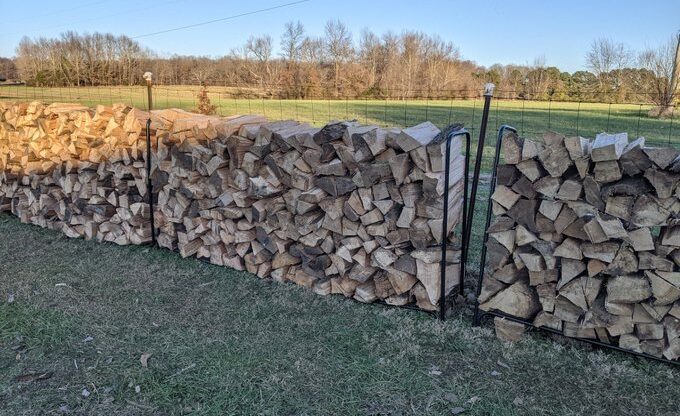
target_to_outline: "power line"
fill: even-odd
[[[226,17],[203,22],[193,24],[159,31],[136,36],[131,38],[134,39],[172,32],[205,25],[228,20],[264,12],[286,7],[310,1],[311,0],[301,0],[292,2],[276,6],[243,13]]]

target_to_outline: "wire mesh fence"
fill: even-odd
[[[453,123],[464,123],[474,138],[472,151],[476,153],[476,145],[483,104],[482,90],[449,91],[449,98],[433,98],[429,97],[401,99],[374,98],[358,96],[331,97],[308,95],[304,98],[281,98],[284,94],[277,90],[224,86],[209,86],[206,92],[218,115],[261,114],[271,119],[293,119],[319,126],[334,120],[357,120],[362,123],[385,126],[406,127],[428,120],[440,127]],[[675,108],[671,107],[664,118],[649,116],[655,105],[648,103],[596,103],[584,100],[570,101],[542,101],[516,98],[517,94],[498,90],[492,104],[485,143],[482,171],[489,172],[495,140],[495,133],[502,124],[512,124],[524,136],[539,136],[548,131],[556,131],[566,135],[578,135],[591,138],[601,132],[627,132],[632,137],[644,136],[651,145],[680,145],[680,129]],[[146,86],[52,87],[34,87],[23,85],[2,85],[0,89],[0,100],[59,102],[79,103],[90,106],[122,103],[142,108],[148,107]],[[153,105],[154,109],[179,108],[190,111],[197,109],[200,86],[161,86],[153,86]]]

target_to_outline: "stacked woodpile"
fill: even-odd
[[[380,300],[396,305],[415,303],[423,309],[437,310],[441,292],[440,268],[443,227],[451,247],[459,245],[452,232],[461,217],[464,161],[459,140],[451,144],[448,223],[443,225],[444,164],[445,136],[430,122],[404,129],[391,129],[339,121],[320,128],[293,121],[268,122],[262,116],[236,116],[227,118],[197,115],[178,110],[154,111],[150,114],[121,105],[92,109],[70,104],[35,104],[0,104],[0,210],[10,211],[24,222],[63,231],[66,235],[122,244],[150,243],[151,229],[146,182],[146,119],[151,118],[154,209],[158,245],[177,251],[184,257],[196,256],[217,264],[251,272],[263,278],[295,282],[322,294],[336,293],[365,302]],[[452,248],[447,251],[446,294],[459,284],[460,250]]]
[[[38,102],[15,104],[0,102],[0,211],[10,211],[24,222],[62,231],[69,237],[81,237],[120,244],[141,244],[149,241],[151,236],[148,220],[148,205],[144,202],[146,174],[144,167],[144,142],[139,140],[147,117],[144,113],[122,105],[98,106],[93,110],[79,105],[67,104],[54,104],[47,106]]]
[[[479,300],[481,310],[497,310],[529,321],[536,325],[560,330],[567,336],[600,340],[626,349],[672,360],[680,358],[680,159],[680,151],[669,148],[646,147],[644,138],[629,142],[626,134],[599,134],[594,141],[579,137],[565,137],[551,132],[540,141],[524,140],[513,134],[506,135],[503,144],[505,163],[497,168],[497,186],[492,196],[494,221],[488,230],[488,257]],[[513,325],[503,325],[501,333]]]
[[[164,114],[159,123],[156,171],[151,171],[155,190],[159,190],[156,217],[159,245],[179,251],[182,256],[197,256],[213,263],[251,272],[262,278],[294,282],[322,294],[340,294],[364,302],[383,300],[389,304],[403,305],[415,302],[423,309],[436,310],[440,294],[440,242],[444,225],[448,236],[461,216],[463,160],[459,141],[452,146],[448,224],[443,225],[444,143],[440,130],[429,122],[402,130],[360,125],[354,122],[336,122],[319,129],[291,120],[265,123],[257,117],[223,122],[218,128],[211,120],[176,119],[178,112]],[[447,293],[459,283],[459,251],[450,249],[447,260]]]

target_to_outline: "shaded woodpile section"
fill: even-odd
[[[672,360],[680,358],[680,156],[680,151],[670,148],[646,147],[644,137],[630,142],[626,134],[599,134],[594,141],[579,137],[566,137],[550,132],[542,141],[523,139],[513,134],[506,135],[503,143],[504,163],[497,168],[497,186],[492,196],[492,208],[495,219],[488,231],[488,257],[479,300],[481,310],[497,310],[532,322],[536,326],[556,329],[571,337],[594,339],[614,344],[626,349]],[[508,331],[522,329],[500,321],[502,338],[511,339]]]
[[[144,199],[146,194],[146,171],[144,167],[144,142],[139,140],[145,126],[146,114],[122,105],[98,106],[94,109],[72,104],[54,104],[47,106],[38,102],[14,104],[0,102],[0,211],[10,211],[23,222],[61,231],[68,236],[125,244],[142,244],[150,241],[151,236],[148,224],[149,209]]]
[[[150,212],[146,192],[146,120],[151,117],[152,172],[158,245],[177,251],[184,257],[195,256],[216,264],[249,271],[261,277],[303,285],[321,294],[340,294],[366,303],[381,300],[394,305],[416,304],[425,310],[436,310],[441,293],[440,268],[442,230],[451,248],[447,252],[446,295],[460,283],[460,245],[452,231],[461,218],[464,162],[459,139],[452,143],[449,188],[449,224],[443,224],[445,140],[439,128],[428,122],[405,129],[361,125],[355,122],[335,122],[320,128],[290,120],[270,122],[260,116],[209,117],[172,109],[148,113],[120,105],[89,108],[68,104],[44,105],[36,102],[28,104],[0,103],[0,210],[12,212],[24,222],[59,230],[70,236],[126,244],[142,244],[151,242]]]
[[[266,122],[256,117],[223,122],[218,126],[207,118],[183,118],[186,114],[176,111],[164,113],[159,120],[157,161],[152,176],[158,195],[157,225],[159,246],[179,251],[182,256],[197,256],[213,263],[251,272],[263,278],[292,282],[310,288],[320,294],[340,294],[364,302],[382,300],[395,306],[416,302],[421,309],[436,310],[440,294],[440,246],[443,225],[444,143],[440,130],[429,122],[403,130],[361,125],[355,122],[337,122],[318,128],[291,120]],[[448,234],[454,240],[451,231],[461,217],[463,166],[460,141],[452,145]],[[448,254],[447,293],[459,284],[460,251],[451,249]]]

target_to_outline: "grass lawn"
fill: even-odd
[[[483,99],[427,100],[375,100],[371,99],[309,100],[286,100],[263,98],[231,98],[238,92],[235,88],[209,87],[209,97],[220,115],[261,113],[272,119],[293,119],[320,125],[336,119],[356,119],[363,123],[390,126],[409,126],[428,120],[441,127],[456,122],[464,123],[473,135],[473,152],[476,144],[483,106]],[[537,136],[551,130],[568,135],[579,135],[592,138],[599,132],[628,132],[631,137],[643,136],[651,143],[657,145],[680,145],[680,120],[665,119],[661,120],[648,117],[649,105],[534,101],[494,100],[490,114],[485,147],[484,169],[489,171],[497,129],[503,124],[510,124],[517,128],[523,136]],[[37,99],[49,102],[77,102],[92,106],[120,102],[146,108],[146,87],[90,87],[68,88],[37,88],[21,86],[0,86],[0,100],[30,100]],[[154,108],[165,108],[176,107],[188,110],[196,108],[196,93],[199,87],[185,86],[154,86]]]
[[[137,246],[126,247],[69,239],[59,233],[21,224],[16,218],[0,213],[0,415],[72,414],[91,415],[201,414],[334,415],[447,415],[464,410],[469,415],[572,415],[595,414],[638,415],[678,415],[678,368],[559,339],[534,334],[513,345],[497,342],[489,328],[471,328],[469,309],[464,309],[442,324],[423,312],[361,304],[335,296],[322,297],[300,287],[261,280],[249,274],[186,259],[168,251]],[[146,353],[152,354],[144,368],[139,358]],[[477,214],[477,224],[482,224],[481,207]]]

